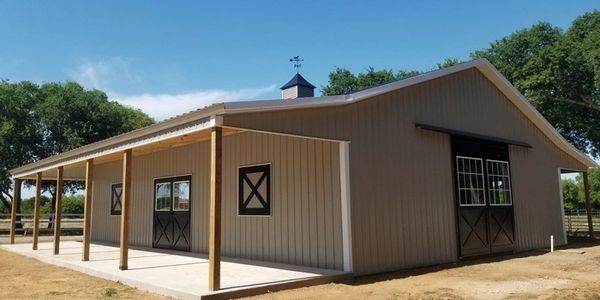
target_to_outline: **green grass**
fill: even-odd
[[[107,297],[111,297],[117,294],[117,289],[110,287],[112,288],[105,288],[104,292],[104,296]]]

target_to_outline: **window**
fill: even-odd
[[[487,160],[487,171],[490,205],[495,205],[499,206],[504,205],[512,205],[511,190],[510,177],[509,164],[507,161]]]
[[[189,211],[191,197],[190,193],[191,187],[191,176],[185,176],[183,177],[179,177],[159,179],[155,181],[155,211]]]
[[[165,183],[157,183],[156,185],[155,208],[156,211],[167,211],[171,210],[171,184],[172,183],[169,182]]]
[[[190,202],[190,183],[189,179],[184,181],[177,181],[173,183],[173,211],[188,211]]]
[[[271,211],[270,170],[272,165],[268,164],[261,165],[242,167],[239,168],[239,180],[238,185],[239,199],[239,203],[238,207],[239,211],[239,215],[270,215]]]
[[[122,185],[121,183],[111,184],[111,207],[110,214],[113,215],[121,215],[121,203],[122,189]]]
[[[482,206],[486,205],[483,166],[483,160],[479,158],[466,157],[462,156],[456,156],[456,165],[457,173],[459,202],[461,206]]]

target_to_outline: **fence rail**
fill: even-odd
[[[61,226],[62,231],[81,231],[83,227],[83,214],[62,213]],[[16,232],[21,233],[27,232],[27,228],[33,228],[33,214],[29,213],[21,213],[16,215],[21,218],[14,221],[17,225]],[[53,224],[55,223],[54,214],[40,214],[40,230],[46,230],[43,228],[53,228]],[[0,234],[7,233],[10,227],[11,215],[9,214],[0,214]]]
[[[565,228],[569,234],[588,233],[589,227],[588,229],[587,209],[565,209]],[[592,209],[592,221],[595,233],[600,231],[600,210],[596,209]]]

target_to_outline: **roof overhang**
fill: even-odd
[[[67,166],[77,164],[92,158],[114,155],[125,150],[152,144],[156,144],[166,140],[195,133],[214,126],[219,122],[220,117],[214,114],[222,109],[222,104],[196,111],[149,126],[104,140],[49,157],[21,167],[9,170],[13,177],[18,178],[27,178],[33,174],[40,172],[44,173],[49,170],[54,169],[60,166]]]
[[[506,78],[490,63],[485,59],[479,59],[438,70],[345,95],[318,97],[310,97],[291,99],[284,101],[280,99],[272,100],[246,101],[218,103],[156,124],[91,144],[69,151],[11,170],[13,177],[20,178],[62,166],[79,163],[91,158],[113,154],[125,150],[188,134],[219,125],[220,115],[287,110],[326,107],[345,105],[371,98],[386,93],[473,68],[477,69],[487,78],[527,117],[539,128],[542,133],[546,136],[560,149],[587,167],[598,167],[597,163],[566,141],[552,126]]]

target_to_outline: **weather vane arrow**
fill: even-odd
[[[305,59],[301,59],[300,56],[294,56],[293,58],[289,59],[289,61],[294,63],[294,65],[293,65],[296,70],[297,74],[299,73],[299,69],[301,66],[301,62],[305,61],[303,60]]]

